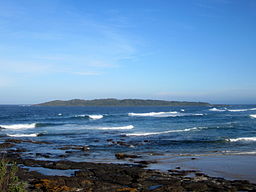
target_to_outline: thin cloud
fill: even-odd
[[[103,74],[99,72],[89,71],[85,71],[83,72],[73,72],[73,74],[84,76],[97,76]]]

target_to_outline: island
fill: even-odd
[[[103,99],[85,100],[79,99],[65,100],[67,101],[61,100],[56,100],[42,103],[38,104],[34,104],[37,106],[210,106],[212,105],[206,102],[198,102],[178,101],[172,101],[158,100],[154,100],[146,99],[148,100],[138,99],[122,99],[122,100],[110,98],[111,99]]]

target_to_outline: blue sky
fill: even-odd
[[[18,104],[35,103],[57,99],[68,99],[79,98],[83,99],[106,98],[143,98],[173,100],[204,101],[215,103],[256,103],[256,1],[252,0],[107,0],[46,0],[42,1],[36,0],[0,0],[0,104]]]

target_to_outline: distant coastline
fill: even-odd
[[[209,103],[205,102],[198,102],[178,101],[173,101],[157,100],[129,99],[125,99],[121,100],[117,99],[111,99],[104,99],[84,100],[80,99],[64,100],[56,100],[33,105],[36,106],[213,106]]]

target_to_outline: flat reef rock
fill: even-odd
[[[192,172],[191,171],[177,170],[169,170],[169,172],[160,172],[160,171],[144,169],[137,165],[121,164],[114,164],[94,163],[82,162],[60,161],[42,161],[30,159],[22,159],[18,153],[10,153],[5,156],[10,161],[14,161],[18,164],[30,167],[40,167],[55,170],[74,170],[74,173],[70,176],[47,176],[34,171],[30,171],[25,168],[20,168],[18,172],[18,177],[28,183],[28,191],[44,192],[45,191],[57,192],[64,191],[72,191],[113,192],[121,191],[138,192],[146,192],[150,191],[161,192],[203,191],[256,191],[256,185],[245,181],[235,180],[237,181],[229,181],[222,178],[218,178],[210,177],[202,173],[195,173],[193,178],[186,175]]]

